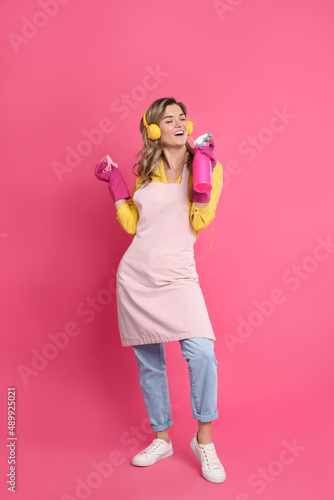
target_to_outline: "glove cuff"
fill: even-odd
[[[121,199],[129,199],[132,197],[131,196],[126,185],[119,186],[116,190],[114,189],[111,183],[108,183],[108,188],[111,196],[113,200],[113,202],[115,202]]]
[[[203,193],[198,192],[192,187],[191,195],[190,196],[190,200],[199,203],[208,203],[211,199],[211,191],[210,191]]]

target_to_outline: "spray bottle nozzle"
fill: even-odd
[[[208,142],[210,138],[213,134],[211,133],[207,133],[198,137],[194,142],[194,146],[202,146],[206,144],[206,142]]]

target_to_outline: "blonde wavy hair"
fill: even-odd
[[[136,158],[141,157],[139,161],[136,161],[132,168],[133,173],[141,178],[141,182],[143,187],[152,182],[153,172],[157,163],[163,155],[163,146],[161,137],[157,140],[152,140],[148,138],[146,129],[142,116],[140,123],[140,131],[142,135],[144,144],[141,150],[137,153]],[[148,109],[146,115],[146,120],[148,125],[155,123],[155,124],[159,125],[167,106],[171,104],[178,104],[187,118],[187,108],[182,102],[178,102],[172,97],[168,98],[161,98],[154,101]],[[186,158],[186,162],[189,172],[192,172],[193,164],[193,148],[187,140],[186,144],[187,151]],[[138,166],[137,173],[133,172],[136,166]]]

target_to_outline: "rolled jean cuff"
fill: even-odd
[[[193,418],[198,420],[202,422],[210,422],[216,419],[218,419],[218,410],[216,410],[213,414],[209,415],[200,415],[193,412]]]
[[[168,423],[164,424],[151,424],[151,427],[154,432],[163,431],[167,429],[172,425],[173,425],[173,421],[171,419]]]

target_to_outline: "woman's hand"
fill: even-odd
[[[114,202],[115,202],[121,199],[127,199],[131,198],[131,196],[121,173],[112,161],[110,165],[105,157],[100,162],[100,163],[95,166],[95,176],[100,180],[107,182],[109,191]],[[104,169],[109,168],[109,171]]]
[[[208,204],[211,199],[211,192],[209,191],[202,193],[198,192],[192,187],[190,198],[191,201],[195,202],[196,206],[200,208],[202,208],[207,204]]]
[[[215,147],[213,138],[211,136],[208,142],[209,142],[209,146],[204,145],[200,146],[195,145],[194,150],[194,156],[199,150],[210,158],[211,162],[212,172],[217,164],[217,161],[213,152],[214,147]],[[209,191],[202,193],[195,191],[194,187],[192,187],[190,198],[191,201],[194,201],[197,207],[201,208],[206,205],[201,204],[208,204],[211,198],[211,192]]]
[[[199,146],[196,145],[194,148],[194,156],[199,149],[201,152],[205,154],[210,158],[211,162],[212,170],[215,168],[217,161],[213,152],[215,146],[214,141],[212,137],[211,136],[208,142],[209,142],[209,146],[205,145]]]
[[[106,182],[109,182],[111,175],[112,170],[111,167],[109,171],[104,171],[107,165],[101,159],[100,163],[95,166],[95,176],[100,180],[102,180]]]

